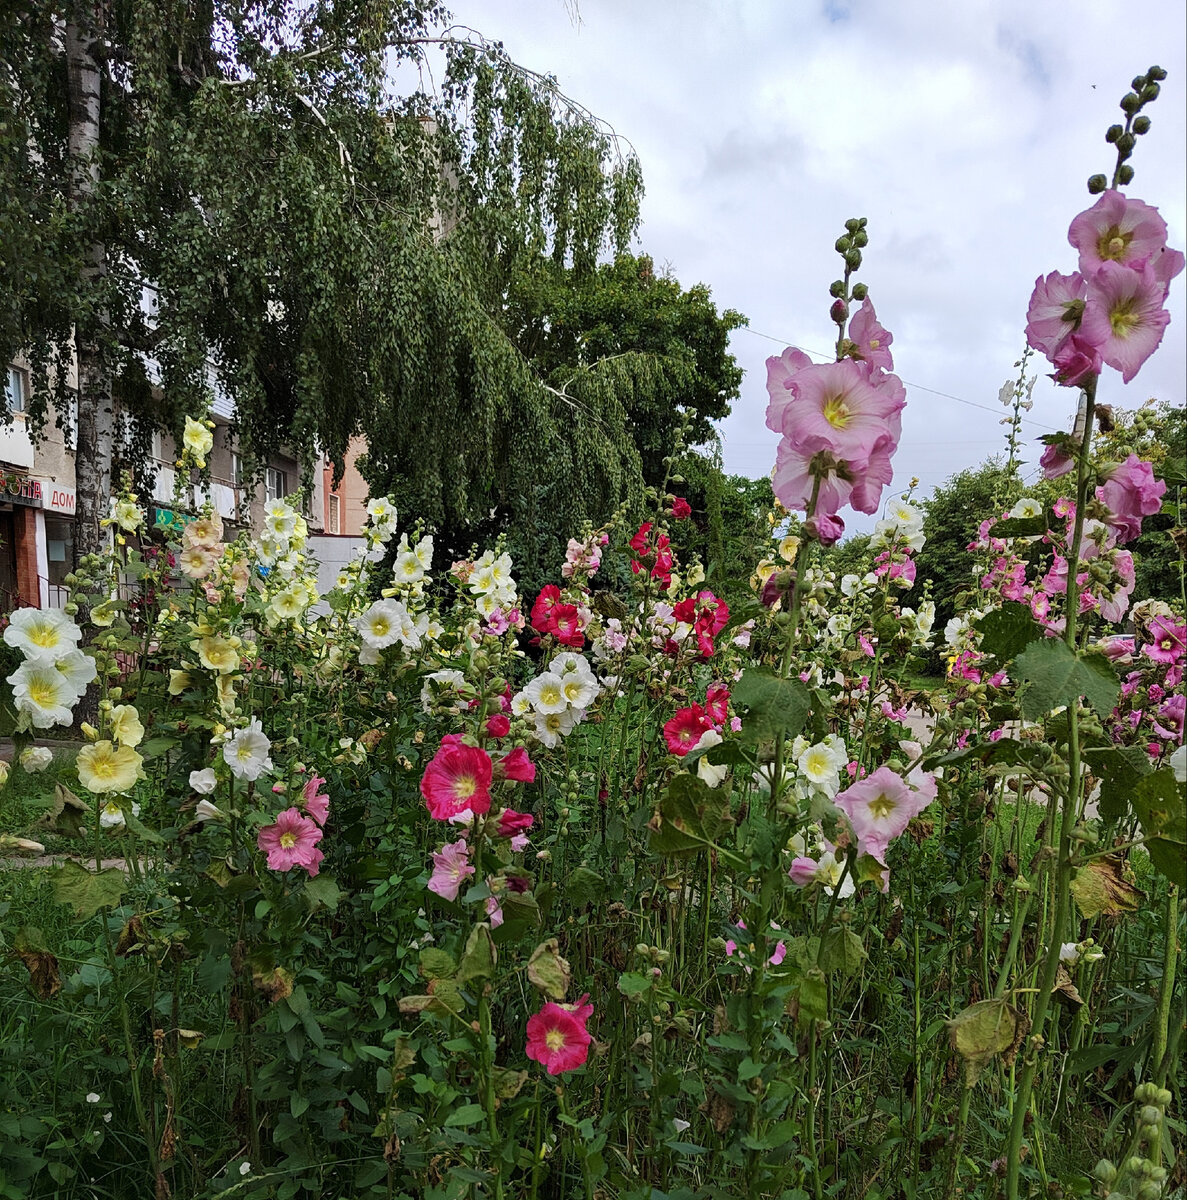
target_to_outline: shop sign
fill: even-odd
[[[45,507],[45,500],[42,482],[27,475],[10,471],[0,471],[0,499],[18,504],[35,507]]]
[[[76,489],[66,487],[51,483],[44,486],[43,493],[45,500],[44,506],[48,511],[74,516],[76,509]]]
[[[193,515],[166,508],[153,508],[151,512],[153,527],[158,530],[167,534],[180,534],[184,527],[196,519]]]

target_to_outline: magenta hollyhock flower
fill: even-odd
[[[1158,718],[1152,721],[1154,730],[1161,738],[1178,743],[1183,741],[1185,721],[1187,717],[1187,694],[1177,693],[1164,703],[1158,710]]]
[[[670,752],[680,757],[684,757],[695,748],[701,737],[712,726],[700,704],[693,704],[692,706],[680,709],[663,727],[664,736]]]
[[[1105,473],[1105,482],[1096,489],[1096,498],[1110,511],[1105,523],[1116,533],[1117,541],[1125,543],[1140,536],[1143,518],[1156,514],[1160,511],[1167,483],[1154,477],[1151,464],[1131,453],[1123,463],[1115,465]]]
[[[723,685],[717,684],[710,686],[707,690],[704,708],[707,715],[715,724],[720,725],[726,721],[728,716],[728,703],[730,695],[728,688]]]
[[[835,545],[843,536],[845,527],[843,519],[836,515],[824,512],[819,512],[804,523],[804,532],[807,537],[813,538],[826,547]]]
[[[456,902],[461,885],[465,880],[475,874],[475,869],[469,860],[469,848],[464,837],[454,842],[444,844],[439,851],[433,852],[433,870],[426,888],[445,899]]]
[[[1150,623],[1150,643],[1142,646],[1141,653],[1153,661],[1161,664],[1174,665],[1184,658],[1184,649],[1187,644],[1187,625],[1174,622],[1171,618],[1156,616]]]
[[[585,1064],[592,1037],[586,1028],[585,1021],[574,1011],[554,1002],[549,1002],[528,1020],[526,1053],[527,1057],[544,1065],[551,1076],[574,1070]]]
[[[687,500],[681,497],[674,497],[672,504],[672,515],[674,520],[687,520],[691,515],[692,509]]]
[[[1061,442],[1052,442],[1046,446],[1040,458],[1039,463],[1046,480],[1052,480],[1063,476],[1073,470],[1076,465],[1076,458],[1074,453],[1068,452],[1072,448]]]
[[[1066,276],[1059,272],[1052,272],[1046,276],[1040,276],[1036,281],[1027,312],[1026,336],[1029,345],[1051,359],[1059,346],[1069,335],[1077,331],[1084,311],[1087,294],[1086,280],[1079,272]]]
[[[860,358],[874,367],[889,371],[893,369],[893,359],[889,348],[894,338],[878,321],[872,303],[867,297],[850,322],[848,336],[856,347]]]
[[[1162,286],[1148,265],[1135,269],[1121,266],[1114,262],[1104,262],[1088,280],[1088,299],[1078,337],[1098,349],[1104,362],[1120,371],[1124,382],[1129,383],[1160,344],[1170,316],[1163,307],[1164,297]]]
[[[535,782],[536,774],[536,767],[531,761],[525,748],[521,747],[516,747],[500,759],[496,765],[497,770],[501,777],[509,781],[527,783]]]
[[[787,406],[796,399],[792,385],[795,375],[800,371],[813,365],[812,360],[803,351],[790,347],[780,355],[767,358],[767,386],[769,401],[766,416],[766,426],[777,433],[782,433],[784,412]]]
[[[901,411],[902,403],[891,391],[874,386],[865,371],[851,359],[804,368],[791,380],[796,399],[783,410],[782,432],[795,446],[818,449],[821,441],[839,458],[852,462],[866,462],[879,439],[891,432],[890,419]]]
[[[1068,242],[1079,251],[1079,269],[1086,275],[1107,263],[1138,269],[1166,246],[1168,227],[1156,208],[1114,190],[1103,192],[1092,207],[1076,216],[1070,224]]]
[[[420,784],[421,793],[432,816],[439,820],[448,820],[466,811],[476,816],[488,811],[491,803],[490,788],[492,776],[492,763],[488,754],[479,748],[446,738],[426,768]]]
[[[328,794],[319,792],[327,780],[314,774],[305,784],[303,788],[303,806],[307,814],[320,826],[324,826],[328,818],[329,802]]]
[[[529,829],[535,823],[532,814],[519,813],[512,809],[504,809],[499,813],[497,827],[497,836],[506,838],[510,838]]]
[[[911,789],[903,779],[888,767],[883,766],[836,796],[835,804],[847,815],[857,837],[859,849],[880,858],[890,841],[902,834],[912,818],[931,802],[926,796]]]
[[[1080,387],[1088,377],[1100,374],[1103,361],[1101,353],[1093,343],[1080,335],[1074,334],[1066,338],[1059,346],[1051,357],[1051,362],[1058,369],[1050,376],[1059,386]]]
[[[510,720],[505,713],[500,712],[489,717],[485,725],[485,730],[488,736],[497,740],[507,736],[510,731]]]
[[[262,828],[258,831],[257,844],[260,851],[266,854],[269,869],[280,871],[298,867],[304,868],[311,877],[317,875],[322,854],[316,846],[323,836],[323,832],[314,821],[302,815],[298,808],[292,807],[279,813],[274,824]]]

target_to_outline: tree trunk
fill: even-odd
[[[86,317],[75,326],[75,339],[78,379],[76,438],[76,556],[98,552],[105,544],[105,533],[99,522],[108,515],[111,492],[111,469],[115,424],[112,397],[112,372],[108,354],[109,315],[100,293],[107,270],[106,245],[96,238],[87,245],[79,271],[79,291]],[[78,0],[65,31],[68,79],[69,121],[69,199],[71,210],[86,223],[97,193],[100,177],[99,145],[100,127],[100,69],[95,52],[103,20],[103,0]]]

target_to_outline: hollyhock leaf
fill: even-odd
[[[451,954],[438,948],[428,947],[419,951],[418,960],[420,974],[428,980],[449,978],[455,975],[457,971],[457,963]]]
[[[1038,721],[1049,715],[1057,707],[1075,705],[1082,695],[1104,720],[1110,716],[1120,692],[1120,685],[1113,667],[1100,655],[1077,656],[1062,640],[1049,639],[1029,645],[1015,660],[1015,671],[1021,684],[1020,695],[1022,714],[1027,720]]]
[[[1150,772],[1149,757],[1144,748],[1137,746],[1111,746],[1104,748],[1090,748],[1083,753],[1092,771],[1100,779],[1099,812],[1105,821],[1115,821],[1124,817],[1129,810],[1130,797],[1140,780]]]
[[[828,1020],[827,980],[824,972],[814,966],[807,969],[798,989],[797,996],[799,1007],[798,1017],[804,1027],[810,1022]]]
[[[1005,601],[1000,608],[992,611],[975,623],[975,628],[983,636],[979,647],[984,653],[993,655],[1003,664],[1011,660],[1033,642],[1043,640],[1043,631],[1034,619],[1028,606],[1014,601]]]
[[[504,892],[500,899],[504,916],[504,923],[493,934],[497,944],[501,944],[518,936],[527,927],[536,928],[541,925],[541,913],[537,899],[531,892],[519,893]]]
[[[496,1098],[503,1100],[513,1099],[521,1091],[528,1078],[527,1070],[516,1071],[495,1066],[492,1072]]]
[[[618,983],[618,990],[629,999],[637,999],[651,990],[655,981],[653,975],[635,972],[626,972],[621,974]]]
[[[733,825],[734,819],[730,809],[728,796],[710,788],[698,776],[682,773],[673,777],[649,826],[650,830],[649,847],[653,853],[682,856],[695,853],[706,847],[718,845],[722,837]]]
[[[1036,745],[1032,743],[1025,743],[1005,737],[993,742],[987,741],[975,746],[941,755],[926,757],[921,764],[924,770],[931,770],[937,767],[953,765],[970,760],[991,764],[1012,766],[1032,761],[1035,757]]]
[[[22,927],[16,932],[12,944],[13,951],[21,960],[28,971],[30,989],[42,1000],[48,1000],[60,991],[62,987],[57,959],[44,945],[41,930],[34,927]]]
[[[1170,766],[1147,775],[1138,782],[1131,792],[1132,807],[1137,814],[1145,836],[1150,839],[1146,844],[1152,863],[1161,874],[1180,887],[1187,887],[1187,799]]]
[[[1119,856],[1106,856],[1089,861],[1077,870],[1069,886],[1071,893],[1082,916],[1087,919],[1100,915],[1116,916],[1126,912],[1136,911],[1145,894],[1123,878],[1124,860]]]
[[[1146,843],[1152,865],[1167,879],[1182,889],[1187,888],[1187,843],[1160,837]]]
[[[103,906],[116,906],[121,899],[127,879],[122,869],[114,868],[93,872],[73,861],[68,860],[50,873],[51,884],[55,899],[60,903],[72,906],[76,918],[85,920],[92,916]]]
[[[527,969],[528,977],[531,983],[544,994],[559,1002],[563,1000],[571,979],[571,971],[569,962],[559,955],[559,943],[554,937],[537,946],[530,957]]]
[[[978,1001],[947,1022],[951,1047],[959,1053],[965,1062],[965,1085],[970,1088],[975,1085],[985,1065],[997,1054],[1007,1055],[1014,1051],[1024,1037],[1029,1024],[1027,1018],[1003,999]]]
[[[602,876],[586,867],[579,867],[569,873],[565,883],[565,894],[570,903],[578,907],[592,903],[603,894],[606,886]]]
[[[838,972],[847,977],[857,972],[868,957],[860,937],[847,927],[833,927],[825,937],[820,966],[828,973]]]
[[[474,979],[490,978],[493,974],[497,958],[497,952],[491,939],[491,928],[485,923],[478,923],[470,932],[456,977],[459,983]]]
[[[293,978],[291,973],[282,966],[266,965],[254,956],[251,964],[253,984],[272,1005],[293,995]]]
[[[743,735],[751,742],[773,739],[780,736],[793,737],[799,733],[810,710],[811,698],[809,690],[798,679],[783,679],[765,669],[754,667],[745,670],[741,678],[732,686],[731,699],[736,706],[744,706],[749,710],[743,719]]]
[[[303,893],[312,912],[319,907],[325,907],[331,911],[335,911],[343,894],[333,877],[327,874],[320,874],[307,880],[303,889]]]

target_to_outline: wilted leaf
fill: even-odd
[[[114,868],[93,872],[74,861],[68,860],[51,872],[52,887],[56,901],[72,906],[76,917],[82,919],[91,918],[101,907],[118,905],[127,880],[122,870]]]
[[[440,1015],[457,1014],[463,1011],[465,1005],[459,986],[451,980],[441,979],[430,982],[428,994],[403,997],[398,1002],[399,1011],[404,1014],[410,1014],[428,1011]]]
[[[276,1003],[291,996],[293,991],[293,978],[290,972],[281,966],[268,966],[258,965],[253,960],[252,967],[253,984],[270,1003]]]
[[[493,1070],[493,1078],[495,1094],[498,1099],[503,1100],[514,1098],[519,1092],[528,1078],[528,1072],[524,1070],[516,1071],[495,1066]]]
[[[986,1064],[997,1054],[1007,1057],[1013,1055],[1021,1044],[1029,1025],[1028,1019],[1003,999],[990,999],[972,1004],[955,1017],[947,1021],[951,1045],[965,1061],[965,1087],[973,1087]]]
[[[840,971],[845,976],[854,974],[868,958],[860,937],[847,927],[833,927],[826,936],[820,964],[826,972]]]
[[[1062,964],[1058,965],[1054,992],[1065,1000],[1077,1006],[1082,1006],[1084,1002],[1082,997],[1075,986],[1068,971]]]
[[[41,1000],[48,1000],[62,989],[57,958],[44,945],[40,929],[32,927],[23,927],[16,932],[13,942],[13,950],[28,970],[30,987]]]
[[[457,972],[457,965],[452,955],[445,951],[437,948],[430,947],[420,950],[418,958],[420,974],[429,980],[452,977]]]
[[[206,1035],[200,1031],[188,1029],[178,1028],[176,1032],[180,1043],[185,1049],[197,1049],[201,1041]]]
[[[1082,916],[1086,919],[1102,914],[1112,916],[1137,910],[1145,894],[1123,878],[1124,860],[1118,856],[1106,856],[1093,859],[1078,869],[1070,884],[1071,893]]]
[[[564,885],[565,894],[570,903],[578,907],[591,903],[604,892],[605,882],[597,872],[585,867],[578,867],[569,874]]]
[[[690,855],[717,844],[734,823],[728,794],[710,788],[695,775],[680,773],[673,777],[649,825],[649,847],[654,853],[681,856]]]
[[[470,932],[456,977],[459,982],[489,978],[493,975],[497,957],[489,925],[485,923],[478,923]]]
[[[527,971],[530,982],[544,994],[556,1001],[563,1001],[571,979],[570,963],[559,955],[559,942],[553,937],[537,946],[529,960]]]

